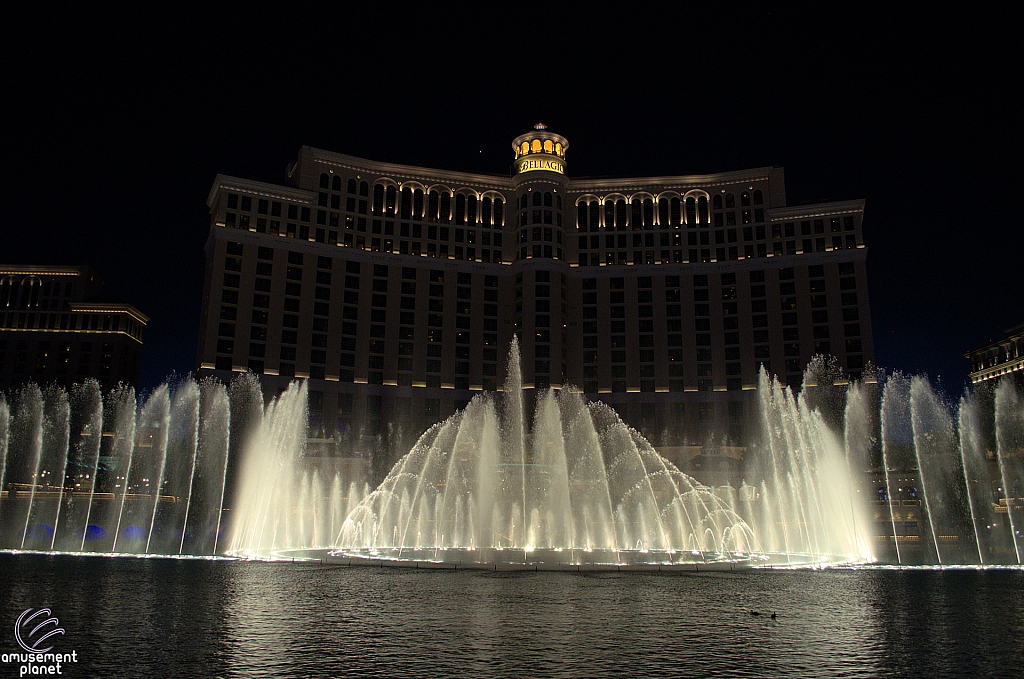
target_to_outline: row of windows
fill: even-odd
[[[98,355],[93,353],[93,342],[81,342],[75,347],[69,343],[41,340],[33,343],[27,340],[10,341],[0,338],[0,373],[5,372],[5,363],[12,375],[20,376],[18,381],[27,378],[37,378],[41,382],[45,381],[49,375],[61,376],[68,375],[73,362],[77,365],[77,373],[79,377],[91,376],[95,373],[102,377],[110,377],[114,364],[114,343],[95,343],[99,349]],[[126,368],[135,357],[129,350],[122,351],[121,362]]]
[[[117,332],[127,334],[141,342],[144,326],[126,314],[77,313],[13,312],[0,313],[0,328],[27,330],[33,329],[76,332]]]
[[[0,308],[56,308],[60,298],[67,298],[72,296],[74,291],[74,283],[70,281],[63,282],[59,281],[44,280],[36,276],[28,276],[21,278],[13,276],[7,276],[0,280]]]
[[[400,191],[394,183],[379,181],[374,184],[371,207],[374,214],[396,214],[405,219],[448,222],[453,220],[458,224],[478,224],[502,228],[504,221],[504,200],[500,197],[488,195],[478,198],[476,194],[458,191],[454,195],[454,213],[452,209],[452,195],[447,189],[442,191],[433,189],[425,193],[422,188],[403,187]],[[365,181],[358,182],[353,178],[348,180],[346,206],[348,212],[366,214],[366,201],[356,202],[355,196],[368,197],[370,185]],[[329,199],[332,208],[340,209],[340,196],[322,192],[317,196],[321,207],[326,207]],[[320,177],[320,188],[327,189],[330,182],[332,191],[341,191],[341,179],[336,176],[331,180],[325,172]]]
[[[734,194],[727,192],[723,194],[716,194],[713,198],[713,210],[731,209],[736,207]],[[751,191],[743,191],[740,196],[740,206],[744,207],[763,204],[763,192],[759,189]]]
[[[241,259],[245,251],[242,243],[228,241],[226,245],[225,269],[229,271],[241,271]],[[271,276],[273,271],[274,248],[259,246],[257,250],[257,275]],[[317,284],[330,284],[335,258],[324,256],[315,256],[316,268],[324,270],[315,272]],[[307,263],[306,255],[302,252],[287,251],[288,279],[302,280],[302,270],[293,267],[300,267]],[[414,285],[419,269],[415,267],[401,267],[401,276],[403,281],[403,286]],[[360,261],[338,259],[339,269],[343,265],[346,274],[361,274],[361,265]],[[450,276],[455,276],[457,285],[473,285],[473,274],[466,272],[446,272]],[[375,278],[388,278],[392,269],[388,264],[373,264],[372,273]],[[429,273],[429,283],[444,283],[446,275],[445,271],[431,269]],[[498,275],[476,275],[482,279],[484,287],[496,288],[498,284]],[[387,290],[388,280],[375,280],[372,285],[375,291]],[[358,286],[358,278],[346,276],[346,288],[354,280]]]
[[[531,141],[524,141],[516,147],[516,158],[524,155],[540,153],[553,154],[564,158],[564,150],[561,142],[549,140],[543,140],[535,139]]]
[[[551,224],[559,227],[563,227],[563,220],[562,213],[554,211],[550,209],[533,209],[532,211],[526,210],[521,211],[519,215],[518,226],[521,227],[531,224]]]
[[[557,208],[557,210],[563,210],[563,199],[561,195],[550,192],[533,191],[531,190],[519,196],[519,206],[521,210],[525,210],[531,206],[538,207]]]
[[[646,250],[641,249],[595,252],[581,252],[578,256],[578,266],[596,266],[684,263],[708,263],[722,261],[734,261],[772,256],[794,255],[806,253],[831,251],[845,248],[853,249],[858,247],[854,235],[848,235],[845,241],[840,237],[833,237],[832,245],[827,245],[824,238],[819,238],[813,244],[810,240],[804,241],[802,250],[798,248],[795,241],[786,242],[784,251],[782,242],[774,242],[772,252],[768,251],[768,244],[762,243],[744,245],[741,255],[740,246],[705,248]]]
[[[595,198],[590,200],[583,199],[577,203],[577,227],[579,231],[596,231],[603,227],[607,230],[651,229],[656,226],[667,227],[710,225],[707,194],[697,196],[689,196],[684,199],[676,197],[658,199],[657,222],[655,218],[655,204],[652,198],[635,197],[627,204],[626,198],[608,199],[602,202]]]

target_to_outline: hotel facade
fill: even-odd
[[[510,176],[463,173],[372,161],[303,146],[281,185],[218,175],[209,193],[210,225],[197,371],[226,380],[245,370],[259,374],[268,397],[280,392],[295,378],[308,378],[313,437],[348,432],[356,442],[389,436],[389,423],[401,422],[414,434],[453,413],[478,393],[502,387],[512,337],[519,336],[524,387],[533,390],[570,384],[611,405],[662,449],[742,444],[761,367],[795,385],[813,354],[832,355],[846,374],[856,378],[873,357],[860,200],[787,206],[783,170],[772,167],[704,175],[600,179],[572,178],[567,171],[568,140],[540,125],[512,142],[514,166]]]

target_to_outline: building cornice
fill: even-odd
[[[583,194],[597,191],[626,193],[641,190],[651,190],[652,185],[662,190],[676,190],[722,186],[726,186],[749,181],[767,181],[771,172],[779,168],[765,167],[737,171],[698,175],[685,175],[653,177],[619,178],[569,178],[568,192]]]
[[[479,188],[484,187],[496,190],[514,190],[512,178],[502,176],[444,170],[369,160],[306,146],[300,148],[300,156],[306,155],[315,162],[336,167],[388,176],[397,176],[427,184],[435,184],[464,183]]]
[[[865,205],[864,199],[818,203],[809,205],[791,206],[776,208],[769,208],[770,221],[792,220],[842,214],[863,213]]]
[[[212,208],[215,202],[217,193],[223,189],[251,195],[311,204],[315,202],[316,196],[314,192],[292,187],[244,179],[236,177],[217,174],[207,199],[207,205]]]
[[[126,313],[145,326],[150,321],[149,317],[131,305],[122,303],[101,303],[79,302],[71,302],[69,306],[70,311],[74,312],[113,313]]]
[[[68,266],[22,265],[14,265],[0,264],[0,275],[35,275],[58,276],[79,276],[85,273],[84,268]]]

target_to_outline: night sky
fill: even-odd
[[[887,368],[939,377],[948,393],[959,396],[968,375],[964,351],[1003,336],[1003,330],[1024,321],[1020,271],[1024,240],[1020,203],[1020,47],[1009,35],[1021,17],[985,15],[983,27],[967,16],[936,16],[936,5],[902,16],[886,12],[788,15],[739,7],[665,12],[631,4],[578,16],[541,3],[484,17],[428,4],[416,14],[382,2],[366,13],[352,13],[347,3],[330,3],[290,15],[252,15],[251,5],[197,14],[112,14],[96,5],[74,15],[51,9],[22,10],[5,21],[2,239],[0,263],[89,264],[105,278],[104,296],[133,304],[152,318],[146,330],[140,387],[150,390],[169,374],[194,370],[208,223],[206,199],[216,173],[278,183],[303,144],[370,159],[454,170],[506,174],[512,162],[511,139],[540,121],[569,139],[568,171],[571,176],[645,176],[718,172],[773,165],[785,167],[788,204],[866,198],[865,232],[876,361]]]

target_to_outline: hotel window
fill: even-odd
[[[687,197],[685,201],[686,211],[686,222],[691,228],[697,226],[697,221],[696,200],[692,197]]]

